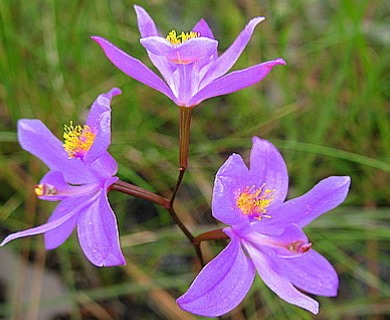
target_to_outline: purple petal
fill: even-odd
[[[80,206],[75,208],[73,205],[73,208],[69,207],[71,210],[61,217],[53,221],[51,221],[40,226],[17,232],[9,235],[4,239],[0,245],[1,246],[2,246],[11,241],[18,238],[35,235],[47,232],[56,228],[67,222],[79,213]]]
[[[110,105],[112,97],[121,94],[121,90],[114,88],[106,94],[102,94],[97,97],[92,106],[89,113],[87,118],[86,123],[96,134],[94,142],[91,148],[85,155],[83,159],[85,163],[90,163],[94,161],[107,151],[108,148],[111,143],[111,109]]]
[[[107,152],[106,152],[101,155],[94,162],[90,164],[90,169],[93,170],[96,175],[99,179],[100,180],[106,180],[106,179],[115,175],[118,169],[118,165],[115,159]]]
[[[266,285],[281,298],[289,303],[299,306],[315,314],[317,314],[319,310],[319,306],[318,302],[298,291],[292,284],[289,278],[279,266],[270,258],[254,247],[250,243],[243,242],[243,244],[247,250],[260,276]]]
[[[138,27],[142,38],[143,37],[157,36],[159,35],[158,30],[154,21],[151,17],[146,11],[145,9],[140,6],[134,4],[134,8],[136,12],[138,24]]]
[[[102,190],[96,197],[89,207],[80,215],[77,225],[77,231],[80,244],[86,257],[94,264],[99,267],[108,266],[124,265],[126,263],[120,247],[118,228],[116,218],[109,204],[106,191]]]
[[[174,45],[164,38],[160,37],[150,37],[148,38],[144,38],[140,40],[141,43],[147,50],[156,55],[161,55],[166,57],[170,61],[176,64],[188,64],[197,61],[201,60],[212,55],[215,51],[218,45],[218,41],[204,37],[196,38],[188,40],[183,43],[178,45]]]
[[[159,36],[159,33],[154,21],[146,11],[142,7],[135,5],[134,7],[137,15],[138,25],[140,33],[143,38],[155,36]],[[164,57],[157,55],[153,54],[148,51],[148,55],[153,64],[158,69],[160,73],[164,78],[167,83],[172,90],[175,87],[172,81],[172,76],[174,69],[171,63]]]
[[[51,190],[54,192],[48,192],[48,194],[44,194],[41,196],[39,196],[39,199],[47,201],[57,201],[62,200],[68,197],[70,192],[72,188],[65,180],[62,172],[56,171],[50,171],[40,180],[40,185],[42,185],[50,191]]]
[[[75,214],[57,227],[47,231],[44,235],[46,249],[49,250],[54,249],[61,245],[71,234],[74,229],[75,229],[78,217],[78,214]],[[76,207],[79,214],[82,210],[85,206],[84,205],[80,206],[80,204],[87,200],[82,198],[72,198],[60,202],[52,214],[48,221],[49,223],[62,218],[69,212],[74,211]]]
[[[225,74],[235,63],[248,43],[256,26],[266,18],[259,17],[251,20],[244,29],[239,35],[228,49],[220,56],[210,68],[206,74],[203,80],[202,85],[203,87]]]
[[[158,55],[167,56],[174,48],[172,44],[167,40],[166,39],[159,36],[152,36],[154,37],[142,38],[140,41],[141,45],[147,50],[156,55]]]
[[[158,70],[165,81],[168,85],[172,92],[172,95],[176,97],[176,92],[175,87],[176,85],[174,80],[174,76],[173,76],[176,69],[176,65],[167,60],[165,56],[157,55],[154,54],[149,51],[147,51],[149,58],[153,64]]]
[[[251,231],[246,235],[244,235],[245,239],[252,243],[252,245],[261,251],[266,247],[272,250],[275,255],[282,258],[295,258],[298,256],[306,255],[311,246],[307,237],[301,229],[295,225],[288,225],[285,229],[282,234],[274,235],[268,235],[262,231],[268,232],[273,229],[266,226],[262,226],[262,221],[258,222],[251,223]]]
[[[277,148],[273,144],[266,140],[261,139],[257,137],[253,137],[252,141],[253,143],[250,156],[250,173],[253,179],[260,184],[265,183],[265,188],[273,190],[272,196],[273,194],[274,199],[267,210],[272,216],[272,209],[279,206],[285,200],[288,190],[288,174],[286,165],[283,158]]]
[[[177,64],[177,70],[174,75],[174,80],[176,85],[178,105],[181,106],[192,107],[188,103],[196,89],[197,84],[196,80],[196,76],[193,72],[194,63],[189,64]]]
[[[324,257],[314,250],[310,250],[305,254],[299,257],[291,259],[277,259],[277,262],[283,273],[287,275],[291,282],[297,287],[309,293],[324,296],[336,296],[339,284],[338,275],[333,267]]]
[[[140,61],[130,56],[103,38],[99,37],[90,37],[100,45],[109,60],[118,68],[127,75],[144,84],[164,94],[172,100],[175,101],[175,98],[171,90],[156,74]]]
[[[121,89],[115,87],[110,90],[110,91],[105,94],[102,95],[106,96],[111,102],[111,99],[115,96],[122,94],[122,93]]]
[[[335,208],[344,201],[348,193],[350,185],[350,177],[346,176],[333,176],[322,180],[304,195],[288,201],[278,208],[277,212],[269,222],[276,227],[280,226],[281,227],[291,223],[295,223],[302,228],[324,213]]]
[[[214,97],[227,94],[238,91],[242,89],[250,86],[264,79],[271,70],[276,65],[282,64],[286,64],[283,59],[278,59],[266,62],[245,69],[232,72],[222,77],[215,80],[201,89],[191,100],[191,105],[196,105],[205,100]]]
[[[186,293],[177,299],[177,302],[181,308],[187,311],[201,316],[216,317],[227,313],[236,307],[242,301],[249,290],[254,278],[254,267],[241,248],[238,240],[233,236],[230,243],[219,255],[206,265],[196,278]]]
[[[68,156],[63,147],[62,142],[51,133],[48,129],[40,120],[28,119],[22,119],[18,121],[18,136],[19,142],[22,148],[41,159],[50,168],[56,166],[58,162],[64,162],[68,157]]]
[[[218,53],[217,46],[215,49],[208,58],[203,60],[204,61],[198,61],[197,66],[199,79],[197,81],[199,85],[200,79],[203,79],[204,76],[213,63],[218,57]],[[199,33],[201,37],[206,37],[214,40],[214,36],[210,28],[207,23],[204,19],[200,19],[197,23],[192,30]],[[196,89],[199,90],[199,88]]]
[[[242,214],[241,210],[237,208],[236,199],[237,193],[240,189],[244,189],[247,185],[249,171],[240,155],[236,154],[232,154],[220,168],[216,175],[213,191],[212,206],[212,215],[217,219],[226,224],[233,225],[241,224],[248,221],[248,217]]]
[[[102,93],[97,97],[92,105],[87,117],[87,124],[93,127],[95,127],[99,125],[99,121],[101,113],[109,111],[111,111],[111,106],[110,106],[112,98],[123,93],[122,92],[119,88],[114,87],[106,93]]]
[[[77,184],[84,183],[95,180],[94,176],[85,166],[80,159],[68,159],[68,155],[64,150],[62,142],[54,136],[40,120],[26,119],[18,120],[18,136],[19,142],[22,148],[39,158],[52,170],[57,171],[61,171],[64,175],[67,182]],[[79,174],[83,171],[83,175]]]
[[[40,182],[40,185],[42,185],[42,191],[43,195],[38,198],[48,201],[54,201],[63,200],[71,198],[77,198],[85,196],[87,200],[95,193],[101,189],[103,183],[107,181],[112,181],[113,184],[118,178],[114,177],[104,178],[100,178],[100,181],[78,185],[70,185],[66,183],[63,176],[61,172],[57,171],[49,171],[43,178]],[[96,175],[98,179],[100,172]],[[75,201],[76,204],[78,201]]]
[[[207,23],[204,19],[200,19],[197,23],[192,30],[193,31],[200,33],[200,36],[203,37],[207,37],[211,39],[215,39],[211,29],[210,28]]]

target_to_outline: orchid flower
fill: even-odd
[[[264,18],[258,17],[251,20],[228,49],[219,57],[217,51],[218,41],[214,39],[212,32],[205,20],[201,19],[190,32],[177,33],[173,29],[166,38],[160,35],[154,21],[142,7],[135,5],[139,29],[141,36],[141,44],[146,49],[151,61],[163,77],[162,79],[139,60],[127,54],[102,37],[92,37],[101,47],[108,58],[116,67],[132,78],[164,94],[180,107],[194,107],[206,99],[234,92],[255,84],[265,78],[274,66],[280,64],[285,64],[284,59],[277,59],[252,66],[248,68],[227,73],[235,63],[247,45],[255,28]]]
[[[81,248],[88,259],[97,266],[112,266],[125,264],[125,260],[120,247],[117,221],[108,201],[107,193],[111,185],[119,179],[113,176],[117,173],[117,164],[107,150],[111,142],[111,111],[110,104],[112,97],[121,93],[120,89],[114,88],[109,92],[98,96],[91,108],[84,126],[72,124],[66,125],[63,143],[53,135],[40,120],[30,119],[23,119],[18,121],[18,138],[22,148],[38,157],[48,166],[50,170],[35,188],[35,193],[40,199],[50,201],[60,201],[47,223],[40,226],[11,234],[4,239],[1,246],[14,239],[44,233],[45,249],[54,249],[62,244],[76,227]]]
[[[319,312],[319,303],[304,293],[326,296],[336,296],[338,288],[338,277],[334,269],[326,259],[312,248],[312,244],[301,229],[322,214],[336,207],[346,198],[350,183],[350,178],[346,176],[333,176],[322,180],[311,190],[302,196],[285,202],[288,186],[288,178],[286,166],[282,157],[278,151],[270,142],[254,137],[249,170],[240,155],[232,154],[217,172],[213,192],[212,213],[215,218],[229,226],[222,230],[231,240],[227,246],[218,256],[208,263],[196,278],[186,293],[177,300],[181,308],[192,313],[204,316],[220,316],[230,311],[240,303],[247,293],[254,279],[256,270],[266,285],[281,298],[290,303],[301,307],[315,314]]]

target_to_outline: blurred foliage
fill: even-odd
[[[292,198],[306,192],[319,180],[330,175],[350,175],[352,179],[351,193],[344,205],[319,219],[306,230],[315,247],[334,264],[341,277],[339,298],[321,298],[321,312],[315,319],[383,319],[390,314],[389,268],[390,264],[390,102],[390,2],[377,0],[306,0],[293,1],[273,0],[182,1],[153,0],[138,2],[153,16],[163,35],[172,29],[189,30],[203,16],[209,23],[223,53],[251,17],[262,15],[268,18],[257,27],[249,44],[234,68],[241,68],[282,56],[289,65],[276,67],[263,82],[239,92],[205,101],[193,111],[193,118],[189,167],[177,204],[177,211],[187,225],[197,233],[215,226],[209,210],[213,178],[218,168],[233,151],[247,158],[253,135],[271,140],[281,149],[289,169]],[[0,219],[3,234],[46,222],[54,204],[36,200],[32,188],[47,170],[42,163],[21,149],[17,142],[16,125],[19,118],[39,118],[60,138],[64,123],[83,121],[88,108],[97,95],[116,85],[124,92],[113,101],[113,141],[110,151],[119,162],[119,178],[168,196],[176,181],[178,148],[177,107],[161,94],[125,76],[106,59],[101,50],[89,37],[93,35],[103,36],[130,54],[151,65],[140,43],[133,3],[127,0],[85,1],[40,0],[36,1],[4,0],[0,3]],[[123,245],[129,262],[126,268],[96,269],[85,261],[74,235],[59,249],[45,253],[41,236],[16,241],[8,246],[27,258],[58,273],[70,291],[70,298],[80,306],[67,318],[74,319],[177,319],[174,298],[184,292],[198,269],[194,253],[184,237],[172,224],[166,212],[143,201],[114,193],[109,196],[119,220]],[[227,319],[313,319],[312,315],[280,300],[257,279],[248,297]],[[1,305],[0,313],[11,318],[17,315],[18,297]],[[222,246],[211,243],[204,246],[207,257],[211,259]]]

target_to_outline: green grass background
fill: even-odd
[[[340,275],[340,295],[336,298],[320,298],[321,313],[314,316],[279,299],[257,278],[247,298],[227,319],[389,319],[390,311],[390,70],[390,3],[382,0],[302,0],[180,1],[155,0],[138,2],[153,16],[163,35],[172,29],[188,31],[202,16],[207,20],[219,42],[219,50],[223,52],[252,17],[261,15],[267,18],[257,27],[249,44],[234,69],[281,57],[287,61],[287,66],[277,66],[263,82],[239,92],[205,101],[193,111],[189,167],[176,207],[179,215],[195,234],[215,227],[216,223],[211,217],[209,207],[214,174],[231,152],[241,153],[247,160],[253,135],[270,140],[282,151],[288,166],[291,186],[289,198],[304,193],[321,179],[331,175],[349,175],[353,178],[350,195],[342,206],[320,218],[305,229],[315,248],[330,260]],[[113,141],[110,150],[119,163],[118,177],[169,197],[176,180],[178,151],[178,108],[163,95],[125,76],[106,59],[101,50],[89,37],[99,34],[150,66],[146,53],[140,44],[133,2],[124,0],[100,1],[62,1],[58,0],[20,1],[2,0],[0,5],[0,223],[3,234],[44,223],[53,209],[53,204],[36,200],[32,189],[46,171],[44,164],[20,148],[15,132],[17,120],[21,118],[39,118],[60,138],[64,124],[72,121],[82,123],[90,105],[97,95],[115,86],[124,92],[113,100]],[[127,268],[96,269],[83,257],[74,234],[61,248],[46,253],[40,236],[15,241],[7,246],[42,269],[47,268],[58,273],[70,292],[68,296],[76,306],[68,319],[192,319],[178,313],[173,299],[185,291],[198,270],[194,252],[182,234],[173,226],[167,213],[145,202],[112,192],[110,199],[118,217],[124,250],[128,261]],[[32,320],[38,304],[21,304],[18,296],[0,304],[0,318],[17,319],[22,306]],[[224,245],[218,242],[204,246],[207,258],[211,259]],[[41,308],[57,302],[37,299]],[[31,293],[39,297],[39,287]]]

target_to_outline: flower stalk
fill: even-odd
[[[180,107],[179,110],[179,174],[176,185],[170,199],[169,206],[167,209],[170,214],[173,221],[177,224],[194,247],[198,258],[202,266],[204,265],[203,257],[200,248],[200,244],[192,234],[185,226],[177,215],[174,209],[174,202],[188,165],[188,160],[190,137],[190,131],[192,112],[192,108]]]
[[[183,171],[187,168],[188,164],[189,145],[190,137],[190,129],[192,113],[192,108],[180,107],[179,110],[179,162],[180,170]]]
[[[209,241],[221,239],[226,239],[230,238],[221,230],[223,229],[215,229],[217,230],[212,230],[201,234],[197,236],[193,239],[192,243],[196,251],[198,259],[202,267],[202,269],[205,265],[205,261],[204,261],[201,249],[201,242],[205,241]]]
[[[150,191],[123,181],[119,180],[111,186],[111,190],[119,191],[133,196],[139,198],[149,201],[167,208],[169,207],[169,199],[163,197]]]
[[[173,221],[182,231],[194,247],[198,258],[203,267],[204,263],[200,247],[200,243],[185,226],[177,215],[174,208],[174,202],[185,173],[188,163],[191,118],[192,114],[192,108],[181,107],[179,110],[179,174],[176,185],[169,200],[152,192],[137,186],[122,181],[118,181],[111,186],[111,190],[119,191],[145,200],[150,201],[167,209]]]
[[[192,108],[181,107],[179,110],[179,174],[176,185],[171,197],[170,202],[171,207],[173,207],[174,201],[188,165],[188,160],[190,137],[190,129],[192,112]]]
[[[221,229],[217,229],[206,232],[199,235],[195,237],[195,241],[200,244],[203,241],[209,241],[221,239],[226,239],[230,238],[224,233],[222,227]]]

